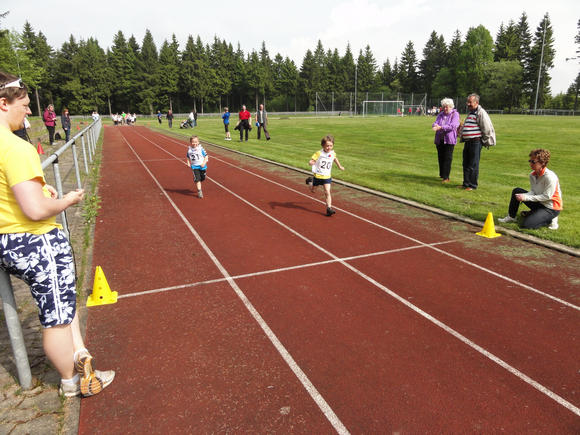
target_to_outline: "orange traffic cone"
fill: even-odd
[[[96,269],[92,294],[88,297],[87,302],[87,307],[108,304],[112,304],[117,302],[118,293],[111,291],[101,267],[97,265]]]
[[[476,234],[487,238],[493,238],[501,236],[501,234],[497,233],[496,232],[492,213],[490,212],[489,212],[486,218],[483,228],[481,232],[477,232]]]
[[[44,155],[45,153],[41,145],[40,141],[38,141],[37,146],[37,153],[40,155]]]

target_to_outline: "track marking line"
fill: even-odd
[[[388,288],[341,259],[269,214],[215,180],[211,178],[211,181],[238,199],[314,247],[328,255],[354,273],[383,291],[406,306],[410,309],[442,329],[479,353],[517,377],[521,380],[579,416],[580,416],[580,409],[549,389],[469,339],[460,333],[408,301]],[[223,271],[224,275],[229,277],[228,281],[235,291],[241,294],[246,302],[263,322],[263,320],[242,291],[227,273],[205,244],[203,246]],[[147,167],[143,165],[192,232],[201,244],[203,241],[196,232]],[[347,213],[355,217],[413,241],[422,245],[426,245],[425,243],[373,222],[367,219],[345,211]],[[527,288],[528,286],[481,267],[477,268]],[[427,247],[450,256],[470,265],[477,266],[473,263],[434,247]],[[159,148],[167,151],[147,138],[141,136]],[[572,305],[562,301],[567,305],[580,309]],[[287,189],[300,193],[292,188]],[[139,157],[134,150],[137,159]],[[270,328],[265,325],[272,334]],[[274,183],[284,187],[282,184]],[[536,291],[542,295],[543,292]],[[549,295],[545,295],[557,300]]]
[[[473,349],[508,371],[537,390],[541,392],[580,417],[580,409],[562,397],[558,395],[493,354],[469,339],[454,329],[405,299],[385,286],[327,250],[320,247],[317,244],[274,217],[270,215],[239,195],[214,180],[211,180],[235,197],[278,224],[317,249],[328,255],[359,276],[383,291],[406,306],[410,309],[431,322]]]
[[[473,262],[428,244],[413,237],[392,229],[363,217],[344,209],[335,206],[334,208],[346,214],[389,232],[419,244],[424,245],[440,253],[485,272],[549,299],[573,309],[580,311],[580,307],[543,291],[499,273]],[[325,205],[325,202],[288,186],[277,182],[223,160],[217,157],[212,158],[234,168],[252,175],[273,184]]]
[[[349,432],[329,405],[278,338],[224,267],[207,245],[165,190],[161,184],[150,170],[140,158],[138,154],[122,134],[123,139],[139,161],[144,169],[150,176],[189,230],[194,236],[222,274],[231,287],[263,331],[314,401],[336,431],[340,434],[349,434]]]
[[[331,259],[329,260],[279,268],[250,273],[231,276],[232,279],[236,280],[277,273],[313,267],[335,263],[342,261],[349,261],[359,259],[372,257],[416,249],[421,249],[425,246],[410,246],[412,247],[399,248],[391,250],[377,252],[357,255],[349,257],[345,257],[338,260]],[[118,299],[128,298],[183,289],[198,286],[218,283],[227,281],[226,277],[209,280],[189,283],[166,287],[119,295]],[[453,243],[456,241],[449,241],[437,242],[433,244],[442,244]]]

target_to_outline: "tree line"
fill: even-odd
[[[534,108],[577,109],[580,73],[566,93],[551,96],[550,75],[555,55],[553,31],[548,14],[544,16],[532,34],[525,11],[516,22],[502,23],[494,41],[489,31],[482,25],[470,28],[464,36],[457,30],[449,43],[434,30],[423,48],[420,60],[413,42],[409,41],[398,58],[379,65],[368,44],[355,58],[349,44],[342,56],[337,49],[325,49],[320,41],[313,50],[307,50],[299,67],[290,59],[278,53],[272,58],[263,41],[260,50],[245,51],[216,36],[210,44],[190,35],[182,48],[174,34],[157,48],[149,29],[140,44],[133,35],[127,38],[121,30],[116,33],[111,48],[103,49],[95,38],[77,41],[73,35],[58,50],[51,47],[42,31],[36,32],[28,21],[21,32],[0,30],[0,69],[20,75],[31,90],[31,105],[34,114],[51,102],[58,108],[66,107],[74,114],[86,114],[96,110],[103,114],[127,111],[143,113],[172,110],[178,113],[188,112],[193,108],[199,112],[219,111],[224,105],[236,109],[245,104],[251,107],[265,101],[270,111],[313,111],[317,93],[344,93],[357,92],[380,92],[389,100],[402,93],[426,93],[431,97],[462,96],[475,92],[483,96],[487,108],[510,110]],[[575,42],[580,45],[580,19]]]

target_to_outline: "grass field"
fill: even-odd
[[[455,188],[462,183],[462,144],[456,145],[450,183],[444,186],[438,177],[437,155],[433,140],[434,134],[430,128],[434,119],[429,117],[408,117],[354,118],[348,117],[316,118],[270,117],[269,125],[272,141],[256,140],[256,128],[251,131],[249,142],[239,142],[239,133],[231,128],[233,141],[224,141],[223,126],[220,118],[200,118],[194,132],[202,139],[255,155],[308,170],[308,162],[311,155],[320,148],[320,139],[327,134],[335,135],[335,150],[346,171],[333,170],[333,177],[437,207],[455,213],[483,221],[491,210],[496,219],[506,215],[510,194],[513,187],[529,188],[528,175],[529,171],[528,154],[531,149],[541,147],[548,148],[552,154],[549,167],[558,174],[563,192],[564,209],[559,218],[560,230],[554,231],[544,228],[537,230],[519,230],[543,238],[574,247],[580,247],[580,181],[576,173],[580,163],[580,117],[544,117],[509,115],[491,116],[496,130],[498,145],[490,150],[483,148],[481,157],[479,187],[476,191],[468,192]],[[179,130],[179,120],[175,120],[173,130],[187,136],[192,135],[192,130]],[[169,129],[165,121],[159,128],[157,122],[149,122],[153,128]],[[508,228],[517,229],[517,224],[506,224]],[[234,126],[237,117],[234,113],[232,118]],[[528,209],[523,205],[520,210]]]

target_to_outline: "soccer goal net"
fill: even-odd
[[[364,100],[363,103],[363,110],[362,112],[363,116],[402,116],[403,112],[404,102],[402,101],[374,101]]]

